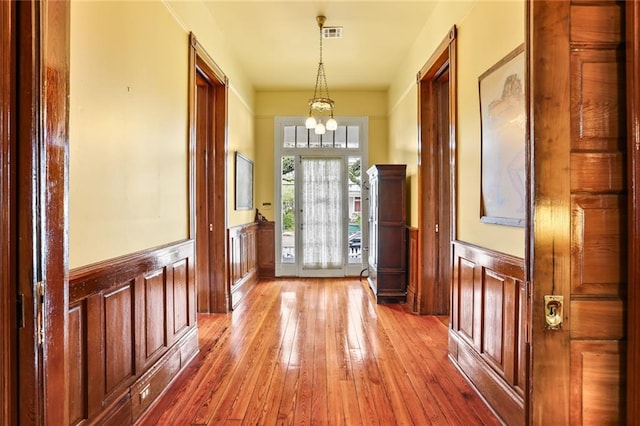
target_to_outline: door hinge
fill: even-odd
[[[17,327],[20,329],[25,328],[25,322],[24,301],[24,295],[25,294],[21,293],[17,295]]]
[[[439,224],[435,224],[435,232],[438,233],[439,231]]]
[[[45,312],[45,296],[45,292],[44,283],[41,281],[36,283],[36,307],[37,311],[36,324],[36,336],[38,345],[42,345],[44,343],[45,333],[44,328],[45,318],[44,320]]]

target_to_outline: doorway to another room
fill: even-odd
[[[367,162],[367,118],[341,119],[337,130],[318,135],[304,126],[304,117],[284,118],[276,118],[275,150],[276,228],[276,276],[329,277],[358,276],[363,270],[363,264],[366,260],[367,229],[362,223],[368,218],[364,178]]]

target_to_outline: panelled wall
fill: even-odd
[[[417,291],[419,284],[419,254],[418,250],[419,236],[419,228],[409,227],[407,229],[407,239],[408,243],[407,252],[407,274],[408,278],[407,285],[407,304],[411,312],[418,313],[418,306]]]
[[[472,382],[499,416],[510,425],[525,424],[525,403],[527,368],[528,317],[529,304],[526,289],[523,259],[517,258],[455,240],[453,244],[453,269],[449,353],[454,362]]]
[[[196,320],[196,298],[193,242],[188,240],[72,270],[70,274],[69,301],[69,359],[71,365],[69,383],[69,408],[71,424],[97,423],[108,424],[132,424],[198,351]]]
[[[570,51],[571,109],[570,122],[571,142],[570,167],[571,171],[570,192],[571,218],[570,371],[571,379],[570,416],[572,424],[610,424],[624,421],[623,374],[624,336],[624,305],[626,286],[627,209],[625,173],[626,155],[624,20],[624,2],[595,2],[573,1],[570,10]]]
[[[260,279],[273,279],[275,275],[275,264],[274,247],[275,243],[274,222],[264,221],[235,226],[227,230],[229,284],[232,302],[232,307],[235,308],[256,283]]]
[[[250,289],[257,281],[258,274],[257,265],[257,223],[251,223],[249,224],[236,226],[228,229],[228,259],[229,281],[232,305],[234,309]]]

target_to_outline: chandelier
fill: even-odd
[[[306,129],[314,129],[316,134],[320,135],[324,134],[326,130],[333,131],[337,130],[337,123],[334,117],[334,102],[329,95],[322,55],[323,26],[326,20],[325,16],[320,15],[316,17],[319,28],[320,39],[319,60],[315,88],[313,98],[309,100],[309,115],[305,123]],[[330,118],[323,125],[322,118],[327,112]]]

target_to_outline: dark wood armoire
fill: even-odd
[[[406,248],[406,164],[385,164],[372,166],[368,171],[370,191],[369,198],[369,254],[368,263],[369,273],[368,282],[375,295],[377,303],[405,303],[407,295]]]

